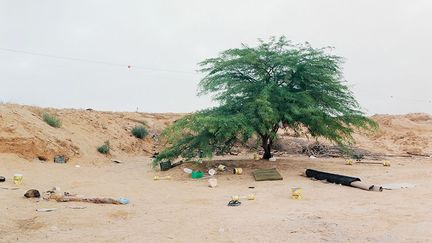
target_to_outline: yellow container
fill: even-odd
[[[291,188],[292,198],[293,199],[298,200],[302,198],[302,188]]]
[[[19,173],[15,174],[14,173],[13,180],[16,186],[17,185],[21,185],[23,180],[23,175],[21,174],[17,174]]]
[[[242,168],[234,168],[233,170],[233,174],[237,174],[238,175],[242,174],[243,170],[242,172]]]

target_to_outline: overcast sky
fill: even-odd
[[[432,0],[364,0],[360,1],[338,0],[263,0],[259,1],[243,0],[221,0],[215,1],[195,0],[167,1],[121,0],[72,0],[68,1],[52,0],[0,0],[0,101],[50,107],[89,108],[104,110],[156,112],[190,112],[212,105],[209,97],[196,97],[196,90],[201,74],[196,73],[197,63],[205,58],[214,56],[224,49],[237,47],[242,43],[255,45],[258,38],[284,35],[295,42],[309,41],[314,47],[335,46],[335,54],[345,57],[344,74],[362,107],[370,114],[383,113],[432,112]],[[68,60],[51,56],[78,58]],[[30,53],[47,55],[30,55]]]

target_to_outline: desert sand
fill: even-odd
[[[317,242],[321,241],[340,242],[426,242],[432,239],[430,212],[432,205],[432,183],[430,179],[432,171],[432,117],[426,114],[390,115],[377,115],[372,117],[382,125],[375,134],[356,134],[357,146],[380,155],[377,161],[389,160],[392,166],[357,164],[345,165],[345,158],[319,158],[313,159],[301,154],[284,154],[278,157],[276,162],[251,160],[252,154],[246,151],[237,156],[215,157],[215,161],[199,165],[187,163],[165,172],[151,168],[151,155],[163,146],[156,137],[163,129],[183,114],[116,113],[79,110],[58,110],[8,104],[2,104],[0,108],[0,174],[8,178],[0,186],[0,242],[197,242]],[[364,181],[376,184],[399,183],[409,183],[416,186],[412,188],[374,192],[312,180],[301,175],[307,167],[315,169],[359,177]],[[89,196],[126,197],[131,201],[126,205],[104,205],[88,203],[62,203],[37,199],[27,199],[22,196],[29,189],[37,189],[43,192],[57,186],[63,191]],[[229,172],[217,173],[218,184],[217,188],[208,188],[206,179],[192,180],[182,169],[186,167],[203,169],[222,162],[230,166],[238,166],[244,168],[243,175],[234,175]],[[284,177],[282,181],[255,182],[251,173],[256,168],[277,168]],[[130,136],[130,129],[138,122],[143,121],[148,125],[150,134],[146,139],[140,140]],[[51,128],[40,119],[43,112],[54,113],[63,120],[62,128]],[[251,193],[256,195],[256,200],[243,200],[240,207],[227,207],[231,195],[247,195]],[[108,139],[113,148],[110,156],[100,155],[95,149]],[[290,190],[294,187],[302,187],[304,197],[300,200],[292,200]],[[65,154],[71,159],[65,164],[52,163],[53,155]],[[12,184],[13,173],[22,173],[24,177],[23,184],[19,186]],[[155,175],[172,176],[172,180],[162,181],[152,180]],[[57,208],[51,212],[36,212],[42,208]],[[86,206],[82,209],[72,209],[71,206]],[[113,163],[112,159],[122,160],[121,164]],[[17,191],[3,189],[18,187]],[[290,141],[286,135],[281,141]]]

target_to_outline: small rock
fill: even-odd
[[[40,198],[40,192],[38,190],[34,189],[31,189],[29,190],[23,195],[27,198]]]

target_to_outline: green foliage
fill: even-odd
[[[108,154],[110,150],[110,146],[109,141],[105,141],[105,143],[99,147],[97,149],[98,152],[102,154]]]
[[[199,94],[211,94],[220,105],[216,108],[203,111],[182,118],[164,132],[170,146],[158,155],[156,162],[166,158],[172,159],[179,156],[190,158],[196,156],[197,151],[203,151],[207,158],[220,149],[226,150],[236,142],[241,142],[255,134],[261,141],[261,145],[265,151],[264,158],[271,158],[271,147],[281,126],[299,133],[305,132],[314,137],[324,137],[344,147],[354,142],[352,135],[356,128],[365,129],[373,129],[378,125],[365,116],[342,77],[342,57],[330,54],[331,48],[313,48],[308,44],[292,44],[283,37],[277,38],[272,37],[268,42],[261,41],[257,48],[244,45],[240,48],[226,50],[217,57],[207,59],[200,63],[202,72],[207,73],[199,85]]]
[[[133,135],[137,138],[142,139],[148,135],[148,131],[147,130],[144,126],[140,125],[136,126],[131,130],[133,131],[131,131]]]
[[[58,128],[61,127],[62,123],[60,119],[55,116],[48,113],[44,113],[43,115],[43,119],[46,123],[52,127]]]

